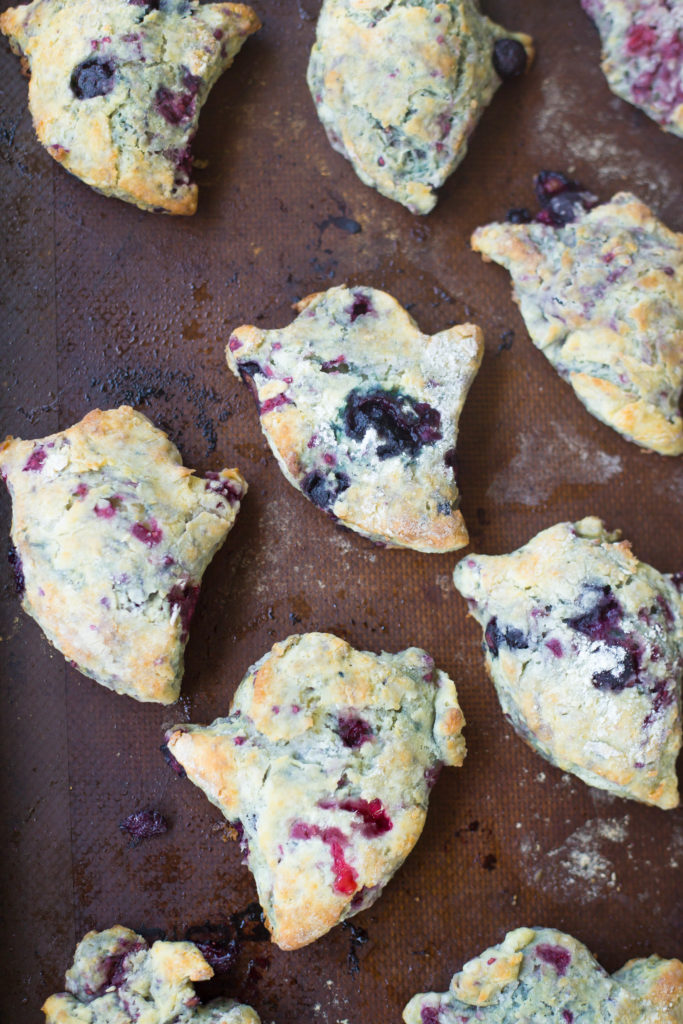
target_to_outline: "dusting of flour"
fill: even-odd
[[[543,434],[524,433],[519,436],[520,449],[510,463],[495,476],[488,490],[487,496],[494,501],[502,503],[515,503],[532,506],[550,497],[557,485],[571,483],[605,483],[622,472],[621,458],[591,448],[572,426],[551,421]]]

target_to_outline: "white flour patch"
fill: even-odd
[[[570,426],[551,421],[548,430],[542,434],[520,434],[520,449],[509,464],[496,475],[487,492],[488,498],[501,503],[515,503],[532,506],[550,497],[557,486],[568,483],[605,483],[622,472],[621,458],[596,450]]]
[[[610,858],[610,845],[623,842],[626,838],[630,817],[626,815],[621,818],[615,818],[602,820],[590,819],[568,837],[562,845],[546,854],[546,866],[542,867],[541,881],[559,887],[581,903],[589,902],[618,887],[617,876]]]

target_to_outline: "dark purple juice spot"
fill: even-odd
[[[150,518],[146,523],[137,522],[131,528],[132,535],[138,540],[150,547],[157,545],[161,541],[163,534],[162,529],[154,518]]]
[[[340,714],[337,723],[336,731],[345,746],[352,749],[361,747],[363,743],[372,741],[373,735],[373,731],[369,723],[357,715],[351,714]]]
[[[610,585],[602,587],[595,587],[591,589],[600,595],[590,609],[582,614],[565,620],[566,624],[571,628],[592,640],[608,642],[615,639],[621,639],[624,635],[621,627],[623,612],[620,604],[613,594]]]
[[[571,956],[570,952],[561,946],[546,944],[539,944],[536,948],[535,952],[539,959],[555,968],[555,970],[558,976],[564,976],[571,961]]]
[[[320,368],[322,373],[340,373],[344,374],[349,372],[349,368],[344,355],[340,355],[333,359],[322,363]]]
[[[440,1024],[441,1020],[440,1008],[428,1006],[422,1006],[420,1015],[421,1019],[421,1024]]]
[[[200,591],[200,585],[186,581],[174,585],[169,592],[168,597],[172,616],[176,611],[181,623],[181,641],[187,640],[189,633],[189,627],[196,608]]]
[[[563,1009],[562,1014],[563,1020],[568,1024],[573,1024],[574,1017],[573,1012],[567,1009]]]
[[[277,408],[287,404],[293,404],[291,400],[284,393],[280,393],[265,400],[260,406],[259,412],[263,416]]]
[[[414,457],[424,445],[432,444],[441,438],[439,412],[426,403],[417,402],[411,397],[379,389],[365,394],[354,390],[348,396],[344,413],[344,424],[346,432],[353,440],[362,441],[369,430],[374,428],[380,442],[377,447],[377,456],[382,459],[403,454]]]
[[[129,5],[136,6],[144,7],[150,10],[158,10],[160,6],[160,0],[128,0]]]
[[[73,496],[81,498],[85,497],[89,492],[89,488],[87,484],[80,482],[73,493]]]
[[[189,144],[182,149],[171,149],[165,152],[166,156],[175,168],[174,181],[174,186],[186,186],[192,184],[193,164],[194,160],[190,146]]]
[[[358,948],[368,942],[369,938],[368,932],[363,928],[354,924],[349,921],[344,921],[341,926],[350,932],[350,948],[347,957],[348,970],[350,975],[354,976],[358,974],[360,970],[360,964],[357,952]]]
[[[325,473],[320,470],[313,470],[304,477],[301,486],[302,491],[315,505],[324,510],[329,509],[335,502],[338,496],[350,487],[350,480],[347,474],[339,471],[331,473]]]
[[[323,800],[318,803],[320,807],[326,809],[338,808],[358,815],[361,819],[360,832],[367,838],[375,838],[389,831],[394,827],[379,797],[369,801],[362,798],[349,798],[340,801],[332,800]]]
[[[208,471],[205,473],[206,483],[206,490],[208,490],[226,497],[230,504],[234,504],[239,503],[243,496],[243,492],[241,486],[235,481],[221,477],[220,474],[214,471]]]
[[[351,320],[352,324],[357,318],[374,312],[373,306],[369,297],[360,292],[354,292],[353,303],[347,311]]]
[[[634,678],[636,674],[636,665],[633,656],[625,650],[623,662],[619,665],[612,669],[604,670],[594,673],[592,677],[592,683],[596,688],[616,692],[621,692]]]
[[[154,103],[156,111],[170,124],[176,126],[190,121],[194,116],[196,108],[196,96],[201,84],[201,78],[193,75],[186,70],[183,78],[184,92],[175,91],[163,86],[159,86],[156,93]]]
[[[506,215],[506,220],[508,223],[519,224],[526,224],[531,222],[533,218],[531,212],[526,208],[511,208]]]
[[[444,464],[452,471],[454,480],[457,484],[459,470],[455,448],[451,448],[444,454]]]
[[[440,777],[443,765],[439,763],[434,766],[424,770],[424,776],[428,789],[432,789]]]
[[[173,755],[169,749],[168,744],[161,744],[160,750],[168,766],[181,778],[186,778],[186,771]]]
[[[112,60],[99,57],[93,57],[81,63],[73,70],[70,81],[71,90],[77,99],[85,100],[105,95],[111,92],[115,85],[116,68]]]
[[[142,810],[131,814],[119,823],[119,828],[127,833],[137,842],[168,832],[168,823],[161,813],[155,810]]]
[[[41,471],[46,458],[46,452],[42,446],[38,446],[33,451],[23,468],[23,472],[33,471],[37,472]]]
[[[25,592],[25,580],[22,561],[14,545],[10,542],[8,546],[7,555],[8,561],[12,569],[14,584],[17,595],[21,598]]]
[[[500,646],[504,645],[512,649],[526,649],[529,647],[528,638],[521,630],[510,626],[503,630],[499,628],[496,617],[493,617],[486,626],[484,637],[485,643],[493,657],[498,656]]]
[[[495,870],[497,863],[497,858],[494,854],[490,853],[484,856],[481,861],[482,866],[485,870],[490,871]]]
[[[333,216],[328,219],[328,223],[337,228],[351,234],[356,234],[362,232],[362,225],[354,219],[343,216]]]
[[[492,60],[495,71],[503,79],[515,78],[525,72],[527,64],[527,52],[520,41],[510,38],[497,39],[493,49]]]

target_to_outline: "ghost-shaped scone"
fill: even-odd
[[[100,932],[89,932],[77,946],[72,967],[66,973],[66,992],[48,997],[42,1008],[47,1024],[132,1024],[143,1020],[145,1024],[245,1024],[261,1024],[254,1009],[231,999],[218,999],[202,1005],[192,983],[210,979],[214,972],[197,945],[191,942],[156,941],[150,947],[143,937],[127,928],[117,925]]]
[[[230,531],[247,488],[241,474],[234,469],[208,473],[204,480],[182,465],[178,449],[143,415],[125,406],[107,411],[95,410],[69,429],[35,441],[7,438],[0,448],[0,471],[12,498],[12,541],[15,578],[25,611],[36,620],[47,637],[80,671],[115,691],[141,700],[170,704],[178,698],[183,670],[183,654],[204,571]]]
[[[422,334],[410,316],[391,295],[371,288],[341,286],[306,298],[298,304],[299,316],[284,329],[264,330],[245,325],[233,331],[225,353],[231,370],[249,384],[257,400],[262,428],[286,478],[315,504],[344,525],[376,541],[436,553],[462,548],[468,541],[456,479],[456,444],[459,416],[483,354],[482,330],[470,324],[455,326],[431,336]]]
[[[349,159],[361,180],[418,215],[430,212],[437,200],[436,191],[465,156],[468,138],[503,79],[524,73],[534,53],[529,35],[509,32],[480,13],[477,0],[324,0],[308,68],[308,82],[319,116],[333,148]]]
[[[502,941],[468,962],[453,976],[448,993],[418,993],[406,1006],[403,1015],[405,1024],[518,1024],[525,1022],[540,1024],[678,1024],[683,1018],[683,963],[676,959],[666,960],[655,955],[631,961],[610,977],[583,944],[571,936],[554,929],[522,927],[508,933]]]
[[[683,137],[683,5],[676,0],[582,0],[582,6],[598,27],[602,45],[602,69],[612,90],[617,96],[638,107],[667,131]]]
[[[232,62],[248,36],[260,27],[258,18],[248,5],[225,3],[200,4],[197,0],[34,0],[29,4],[8,9],[0,17],[0,30],[8,37],[13,50],[24,58],[30,72],[29,105],[38,139],[53,157],[77,177],[100,192],[131,202],[143,209],[179,214],[194,214],[197,204],[197,187],[192,180],[191,144],[197,129],[200,111],[215,81]]]
[[[683,235],[672,232],[634,195],[624,192],[586,212],[576,205],[574,220],[559,228],[547,223],[493,223],[475,230],[471,246],[485,258],[503,265],[512,275],[514,296],[532,340],[574,390],[589,412],[637,444],[665,455],[683,454],[683,420],[678,406],[683,388]]]
[[[442,764],[459,766],[464,758],[463,720],[454,683],[425,652],[414,647],[396,654],[359,652],[333,634],[313,633],[293,636],[278,644],[250,669],[237,690],[228,716],[207,727],[181,724],[167,735],[168,752],[229,820],[239,824],[244,850],[273,941],[283,949],[296,949],[319,938],[340,921],[370,906],[413,848],[423,828],[430,790]]]
[[[663,575],[634,556],[627,541],[618,542],[619,533],[608,533],[599,519],[590,517],[575,523],[560,523],[540,533],[518,551],[501,556],[468,555],[456,567],[453,580],[484,632],[483,651],[505,715],[529,745],[553,764],[596,787],[665,809],[678,806],[675,760],[681,745],[681,684],[683,673],[683,577]]]

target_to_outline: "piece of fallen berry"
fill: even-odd
[[[155,810],[142,810],[132,814],[119,823],[119,828],[130,835],[136,843],[149,838],[166,833],[168,829],[168,823],[161,813]]]

